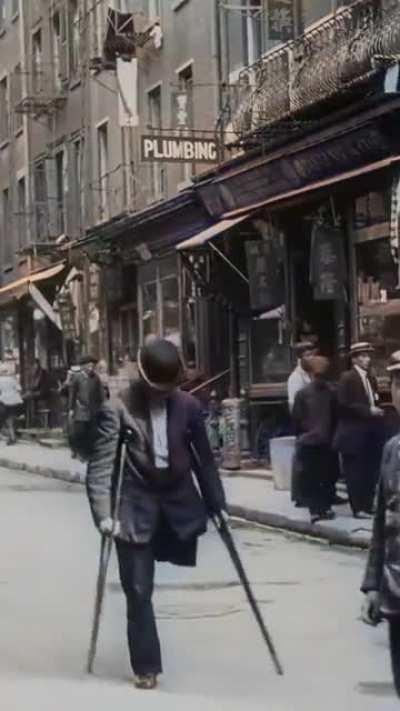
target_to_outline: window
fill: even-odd
[[[163,336],[174,342],[179,347],[181,343],[180,326],[180,301],[176,259],[173,257],[141,267],[139,274],[140,286],[140,307],[141,337],[143,342],[149,334]]]
[[[70,67],[72,75],[78,75],[80,52],[80,25],[79,4],[78,0],[69,0],[69,45]]]
[[[47,179],[45,161],[40,159],[34,166],[34,189],[35,211],[36,233],[39,240],[44,240],[48,237],[49,229],[49,219],[47,193]]]
[[[67,77],[67,63],[66,59],[67,55],[66,32],[66,24],[65,11],[61,9],[54,13],[52,21],[52,40],[53,60],[54,78],[56,89],[60,90],[62,88],[63,82]]]
[[[6,19],[6,0],[0,0],[0,32],[1,32],[5,29]]]
[[[16,216],[18,235],[18,247],[21,251],[28,243],[28,236],[27,232],[28,226],[27,215],[26,192],[26,186],[25,177],[23,177],[18,180],[17,187],[17,212]]]
[[[335,0],[301,0],[301,15],[302,27],[298,28],[300,32],[304,31],[308,27],[332,12],[335,10],[336,6],[343,4],[342,2],[335,2]]]
[[[42,34],[39,28],[32,36],[32,87],[34,94],[39,94],[43,92],[44,88],[43,84],[42,49]]]
[[[233,8],[227,11],[227,15],[228,71],[231,72],[252,64],[257,61],[261,55],[263,48],[262,36],[263,32],[263,19],[262,4],[261,0],[242,0],[241,4],[243,9]]]
[[[162,101],[161,86],[157,86],[152,90],[148,92],[148,120],[150,128],[159,134],[162,127]],[[158,163],[150,163],[150,178],[151,196],[153,200],[160,199],[164,191],[164,168],[162,164]]]
[[[180,90],[184,91],[187,96],[187,107],[188,119],[187,128],[193,128],[194,124],[193,95],[193,65],[191,64],[178,73],[178,77]],[[181,166],[181,173],[180,177],[181,181],[186,181],[190,180],[192,175],[195,174],[195,164],[183,163]]]
[[[62,150],[56,153],[55,158],[56,188],[56,195],[54,208],[55,226],[55,231],[57,235],[63,234],[65,230],[65,194],[67,193],[68,187],[66,184],[67,173],[66,166],[66,152]]]
[[[14,122],[13,127],[14,132],[18,131],[22,128],[23,124],[23,116],[21,112],[15,111],[16,106],[21,103],[22,97],[22,81],[21,66],[19,63],[15,68],[13,76],[13,118]]]
[[[84,139],[79,139],[74,141],[72,147],[73,151],[72,155],[73,163],[73,176],[75,188],[74,201],[74,214],[77,214],[76,226],[78,233],[80,233],[85,224],[85,193],[84,170]]]
[[[16,16],[19,12],[19,0],[12,0],[11,3],[11,15],[12,17]]]
[[[109,214],[109,170],[108,166],[109,162],[108,149],[108,129],[107,122],[98,127],[98,187],[99,195],[98,212],[100,221],[108,218]]]
[[[4,269],[13,265],[14,249],[12,224],[10,218],[10,200],[9,189],[5,189],[3,192],[2,206],[3,228],[3,251]]]
[[[160,0],[147,0],[147,4],[148,16],[150,20],[154,20],[158,18],[160,18],[161,13]]]
[[[9,101],[8,80],[5,76],[0,82],[0,142],[6,141],[9,137]]]

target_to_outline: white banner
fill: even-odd
[[[137,60],[135,57],[129,61],[125,61],[117,57],[117,78],[118,92],[119,114],[119,123],[120,127],[136,127],[139,125],[138,104],[138,69]]]

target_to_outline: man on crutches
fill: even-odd
[[[93,634],[88,667],[92,668],[105,581],[106,561],[104,557],[104,542],[107,535],[115,538],[121,583],[127,602],[128,645],[135,686],[141,689],[154,689],[162,669],[160,645],[152,602],[155,561],[165,561],[184,566],[196,566],[197,538],[206,531],[208,516],[220,521],[225,521],[225,496],[207,436],[199,404],[193,396],[177,389],[182,373],[181,361],[176,347],[167,340],[154,338],[141,349],[138,355],[139,379],[131,385],[114,407],[106,402],[98,415],[98,425],[87,475],[87,491],[94,520],[103,537]],[[196,477],[198,489],[193,481],[192,470]]]

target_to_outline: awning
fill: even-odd
[[[246,214],[243,214],[239,217],[232,219],[224,219],[199,233],[191,238],[186,240],[178,245],[176,248],[178,251],[194,249],[201,246],[216,236],[224,232],[243,221],[249,217],[248,210],[246,210]]]
[[[0,288],[0,305],[3,305],[13,300],[17,300],[22,298],[30,293],[29,286],[36,283],[46,281],[59,275],[66,268],[66,264],[64,261],[49,268],[34,272],[26,276],[16,280]]]
[[[224,214],[223,221],[232,221],[236,219],[240,219],[240,214],[244,220],[250,210],[252,212],[258,209],[268,207],[274,207],[284,202],[300,196],[304,194],[308,194],[339,183],[350,180],[359,176],[365,174],[385,168],[400,162],[400,156],[396,155],[346,172],[344,172],[319,181],[314,182],[300,188],[277,195],[268,199]]]

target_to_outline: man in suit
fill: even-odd
[[[329,520],[336,517],[330,506],[334,503],[336,482],[339,474],[338,455],[332,448],[332,441],[337,419],[337,403],[336,394],[327,379],[327,375],[330,364],[328,359],[321,356],[315,356],[309,359],[309,371],[312,377],[311,383],[297,393],[292,413],[297,437],[297,457],[300,470],[300,482],[302,495],[309,508],[312,524],[320,520]]]
[[[70,435],[70,445],[73,452],[79,454],[84,460],[88,457],[92,436],[91,438],[93,424],[96,414],[103,402],[105,395],[104,389],[100,379],[95,370],[97,360],[93,355],[82,356],[79,362],[80,370],[72,375],[68,388],[69,415]]]
[[[384,617],[388,622],[390,650],[394,682],[397,694],[400,698],[400,516],[400,435],[396,435],[384,447],[381,468],[381,475],[378,487],[377,504],[367,565],[361,589],[366,595],[362,611],[362,619],[369,624],[376,625]],[[391,389],[393,404],[400,415],[400,350],[391,355],[391,363],[387,369],[392,377]]]
[[[352,368],[342,374],[338,389],[339,421],[334,440],[334,446],[341,453],[343,472],[347,483],[350,505],[355,518],[367,518],[372,515],[374,498],[383,443],[382,434],[383,429],[382,424],[383,410],[378,407],[379,399],[376,380],[370,375],[371,357],[374,348],[367,342],[353,343],[350,349]]]
[[[194,397],[177,389],[182,373],[182,364],[177,348],[168,340],[153,338],[138,353],[139,381],[134,381],[115,406],[106,400],[97,417],[97,430],[87,471],[87,491],[95,524],[103,534],[110,534],[113,529],[111,510],[120,439],[125,430],[130,430],[116,538],[116,543],[121,583],[127,601],[128,643],[135,686],[142,689],[153,689],[157,684],[157,677],[162,671],[160,644],[152,603],[155,561],[165,561],[184,566],[195,566],[198,537],[206,531],[208,515],[222,513],[226,506],[224,492],[206,433],[200,405]],[[198,489],[194,483],[192,470],[196,477]]]

